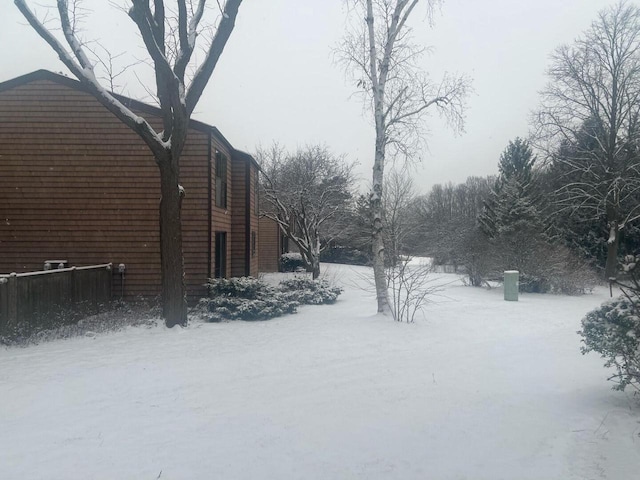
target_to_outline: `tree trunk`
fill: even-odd
[[[385,253],[383,229],[383,203],[382,205],[383,191],[384,153],[384,132],[377,135],[375,158],[373,170],[373,188],[370,201],[372,218],[372,248],[374,279],[375,283],[378,313],[388,314],[392,313],[389,304],[387,279],[385,272]]]
[[[166,326],[170,328],[176,325],[185,326],[187,322],[187,315],[186,294],[184,280],[181,217],[181,195],[179,189],[179,169],[176,161],[159,161],[161,182],[160,223],[160,242],[162,285],[162,308]]]
[[[312,276],[313,280],[315,280],[319,277],[320,273],[320,263],[318,258],[313,258],[312,263]]]
[[[318,278],[320,274],[320,266],[319,255],[315,255],[310,253],[306,255],[302,254],[305,267],[305,271],[308,273],[312,273],[312,277],[314,280]]]

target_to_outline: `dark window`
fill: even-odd
[[[257,232],[253,231],[251,233],[251,253],[252,257],[255,256],[256,252],[256,233]]]
[[[220,208],[227,208],[227,159],[220,151],[216,150],[216,165],[215,163],[216,179],[215,191],[216,197],[216,206]]]
[[[227,240],[227,236],[226,232],[215,232],[215,257],[214,278],[226,278],[226,261],[227,253],[226,255],[227,245],[226,247]]]

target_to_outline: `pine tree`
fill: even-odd
[[[536,159],[527,141],[517,138],[507,146],[500,158],[499,165],[500,175],[496,181],[494,188],[481,213],[478,218],[478,223],[482,232],[489,238],[496,268],[507,269],[515,269],[521,271],[521,287],[529,291],[547,291],[549,286],[541,264],[540,252],[545,250],[548,244],[546,223],[543,219],[540,196],[537,192],[534,167]]]
[[[537,207],[538,199],[535,193],[534,182],[534,166],[536,159],[528,142],[516,137],[515,141],[511,141],[501,156],[499,162],[500,175],[489,198],[485,203],[482,213],[478,216],[478,222],[482,231],[490,238],[513,234],[520,231],[531,230],[537,231],[544,230],[540,212]]]

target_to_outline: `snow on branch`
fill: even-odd
[[[65,39],[71,48],[71,54],[65,47],[37,17],[24,0],[13,0],[16,6],[31,26],[51,47],[56,53],[64,64],[100,102],[106,108],[125,124],[138,133],[154,152],[164,149],[164,145],[160,137],[147,121],[133,112],[102,86],[96,77],[93,65],[84,51],[82,44],[77,37],[69,15],[69,8],[67,0],[57,0],[61,24]]]

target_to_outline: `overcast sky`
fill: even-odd
[[[217,126],[235,147],[250,152],[275,140],[292,149],[312,143],[325,143],[334,151],[360,163],[359,172],[363,181],[369,180],[373,159],[373,126],[358,97],[354,97],[355,86],[347,80],[341,67],[335,64],[331,53],[343,34],[345,22],[344,0],[244,0],[230,41],[195,113],[195,118]],[[462,182],[470,175],[496,174],[499,155],[510,139],[528,134],[528,115],[538,102],[537,92],[544,86],[549,54],[559,45],[571,42],[587,28],[599,10],[617,2],[610,0],[446,0],[433,28],[429,28],[422,14],[416,15],[413,24],[417,39],[424,45],[434,47],[433,53],[423,59],[423,68],[436,79],[445,71],[469,74],[475,90],[468,102],[466,132],[458,138],[445,128],[437,116],[428,118],[429,150],[424,152],[414,177],[419,190],[424,192],[435,183]],[[29,28],[10,0],[2,0],[3,27],[0,31],[0,82],[42,68],[60,72],[67,70],[45,43]],[[133,23],[121,12],[110,13],[100,10],[98,27],[88,19],[87,37],[100,36],[104,45],[118,53],[140,54],[140,44],[133,32]],[[134,76],[122,80],[124,94],[139,98],[146,94]],[[103,4],[110,2],[90,0],[86,5]]]

